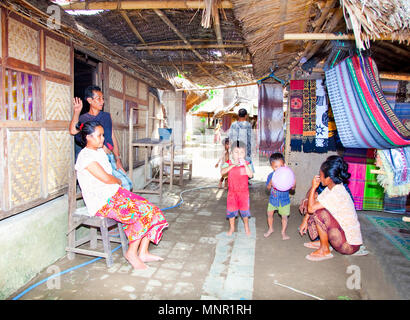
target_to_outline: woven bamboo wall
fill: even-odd
[[[144,83],[140,81],[138,83],[138,95],[139,99],[148,101],[148,88],[147,84]]]
[[[42,179],[41,175],[40,138],[40,130],[15,131],[7,130],[7,137],[8,171],[10,194],[10,206],[13,207],[33,201],[41,197],[41,183]]]
[[[123,92],[123,74],[119,71],[111,67],[109,67],[109,88],[115,90],[119,92]]]
[[[40,32],[32,28],[27,25],[9,17],[8,22],[8,56],[37,66],[40,65],[39,47],[40,43]]]
[[[136,98],[138,97],[138,81],[135,79],[129,76],[126,76],[125,81],[125,87],[126,85],[125,91],[126,95]]]
[[[46,89],[45,87],[46,95],[46,101],[45,105],[46,111],[46,120],[60,120],[71,121],[71,86],[50,81],[46,81]]]
[[[46,49],[45,53],[46,59],[46,68],[58,72],[62,73],[66,75],[71,75],[71,61],[70,56],[71,48],[67,45],[48,36],[46,36]]]
[[[124,109],[124,105],[123,100],[120,99],[113,96],[110,96],[109,100],[110,106],[110,112],[112,119],[114,123],[124,124],[125,120]]]

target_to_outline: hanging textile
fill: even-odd
[[[315,148],[316,152],[321,153],[327,152],[328,148],[328,140],[329,136],[328,123],[328,110],[327,97],[322,78],[321,80],[316,80],[316,127]]]
[[[371,170],[376,170],[376,165],[367,163],[366,166],[365,186],[364,190],[363,203],[363,210],[383,211],[384,190],[378,183],[375,174],[371,173]]]
[[[336,148],[338,138],[335,120],[333,112],[331,107],[329,104],[328,111],[328,151],[337,151],[337,146]]]
[[[366,163],[358,163],[348,162],[348,172],[352,175],[350,176],[348,186],[352,194],[353,198],[354,205],[356,210],[363,210],[363,204],[365,184],[366,174]]]
[[[259,144],[259,152],[265,156],[269,156],[275,152],[283,152],[284,142],[284,132],[283,127],[284,123],[283,104],[283,88],[281,84],[262,83],[258,87],[259,91],[258,96],[258,118]]]
[[[225,114],[224,116],[223,114],[222,121],[222,130],[225,132],[227,132],[229,129],[231,125],[231,121],[232,121],[231,115],[229,115]]]
[[[389,150],[377,150],[377,156],[379,160],[378,165],[385,174],[378,174],[377,179],[378,183],[383,187],[387,195],[390,197],[406,196],[410,193],[409,170],[409,163],[410,159],[409,152],[410,146],[405,148],[400,148],[404,150],[402,152],[395,149]],[[392,151],[395,157],[391,157]]]
[[[408,81],[398,81],[398,85],[396,94],[395,101],[394,111],[397,116],[409,130],[410,128],[410,82]]]
[[[381,79],[380,82],[381,87],[384,95],[391,108],[395,109],[396,98],[399,82],[398,80],[391,80]]]
[[[384,211],[394,213],[406,213],[406,208],[407,196],[391,197],[390,197],[386,194],[385,193],[384,204]]]
[[[303,133],[302,140],[303,152],[307,153],[310,152],[315,152],[315,148],[316,126],[316,80],[304,80],[303,99]]]
[[[290,123],[291,145],[291,151],[302,151],[302,146],[303,124],[303,98],[304,80],[291,80],[290,83],[289,100],[290,98]]]
[[[338,132],[342,143],[344,147],[359,148],[372,148],[385,149],[403,146],[410,145],[410,132],[397,117],[381,92],[378,82],[376,80],[377,69],[372,59],[368,57],[362,57],[354,56],[344,60],[331,69],[326,72],[326,83],[332,108],[334,114]]]

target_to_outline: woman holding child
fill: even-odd
[[[153,241],[156,245],[160,240],[164,228],[169,226],[160,209],[143,198],[121,187],[121,180],[112,175],[112,167],[103,149],[104,139],[104,130],[101,124],[96,121],[89,121],[84,123],[79,127],[83,148],[79,154],[75,166],[77,173],[77,177],[83,196],[84,201],[90,215],[110,218],[118,221],[123,224],[124,231],[129,241],[129,248],[125,257],[135,269],[146,269],[145,262],[162,260],[162,258],[151,254],[148,250],[149,243]]]
[[[317,250],[306,256],[306,259],[313,261],[319,261],[334,258],[330,251],[329,244],[339,253],[349,255],[353,254],[359,250],[363,242],[359,222],[352,198],[346,189],[343,183],[349,179],[350,175],[347,170],[348,166],[341,156],[331,156],[321,165],[319,176],[315,176],[312,181],[312,186],[308,193],[307,206],[307,212],[299,228],[300,235],[304,235],[308,231],[311,239],[316,239],[319,235],[319,241],[315,241],[304,244],[305,246]],[[318,196],[316,190],[321,183],[325,188]]]

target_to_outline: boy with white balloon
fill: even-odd
[[[280,153],[273,153],[269,159],[273,172],[269,174],[266,183],[267,188],[270,192],[269,202],[267,210],[267,216],[268,230],[264,235],[264,237],[269,237],[274,232],[273,225],[273,216],[276,210],[282,219],[282,228],[281,232],[283,241],[289,239],[286,232],[288,216],[290,215],[290,203],[289,190],[294,189],[295,187],[295,177],[293,171],[285,165],[284,156]]]

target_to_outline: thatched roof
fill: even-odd
[[[362,40],[386,37],[407,41],[376,41],[370,43],[370,52],[377,64],[380,72],[410,72],[409,30],[409,0],[212,0],[200,1],[178,0],[154,0],[68,1],[72,4],[63,10],[78,9],[106,9],[97,14],[68,16],[64,13],[64,21],[77,32],[102,43],[118,55],[117,59],[125,65],[125,60],[145,77],[163,88],[170,87],[192,90],[200,89],[199,85],[207,87],[250,83],[274,71],[275,76],[285,80],[290,78],[291,72],[304,73],[308,69],[323,68],[324,62],[336,45],[326,35],[351,32],[348,27],[354,26],[356,42],[360,44]],[[17,3],[26,7],[30,4],[45,12],[49,2],[45,0],[6,0],[2,2]],[[296,33],[304,33],[298,38],[288,38]],[[324,35],[322,40],[317,36]]]

